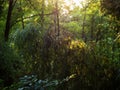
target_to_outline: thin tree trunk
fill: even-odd
[[[56,16],[57,24],[58,36],[60,35],[60,31],[59,24],[59,14],[58,5],[58,1],[56,1]]]
[[[91,42],[94,38],[94,32],[93,34],[94,28],[94,14],[91,19],[91,32],[90,30],[91,36],[90,34]]]
[[[21,14],[22,12],[21,20],[22,28],[23,30],[25,26],[24,23],[24,16],[23,18],[24,15],[22,5],[22,1],[20,0],[19,5],[20,3],[20,8],[19,6],[20,10]]]
[[[44,6],[45,2],[46,1],[42,0],[42,6],[41,19],[41,26],[43,29],[44,25],[44,12],[45,4]]]
[[[25,27],[24,23],[24,19],[22,15],[21,20],[23,30]]]
[[[85,26],[86,14],[86,7],[85,10],[85,14],[84,12],[83,22],[82,31],[82,35],[81,36],[84,41],[86,41],[85,30]]]
[[[59,22],[59,13],[57,13],[57,21],[58,33],[58,37],[60,35],[60,31]]]

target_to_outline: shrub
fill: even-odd
[[[0,80],[2,80],[3,86],[7,86],[11,85],[14,81],[18,81],[16,80],[19,75],[20,75],[20,71],[22,66],[22,62],[20,60],[19,55],[18,57],[17,52],[16,54],[12,48],[11,48],[9,43],[1,42],[0,45]]]

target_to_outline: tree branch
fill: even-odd
[[[40,16],[42,14],[36,14],[31,16],[25,17],[24,16],[23,20],[29,19],[37,16]],[[15,25],[16,24],[22,20],[20,19],[19,19],[15,21],[16,22],[12,24],[11,27]],[[44,14],[44,15],[48,16],[53,14],[53,11],[52,13]]]

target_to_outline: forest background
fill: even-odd
[[[119,90],[120,88],[120,0],[0,0],[0,89],[3,90]]]

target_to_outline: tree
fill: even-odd
[[[4,38],[5,36],[5,41],[9,40],[8,39],[11,26],[11,20],[12,12],[17,0],[9,0],[8,2],[9,4],[7,16],[6,23],[5,31]]]

